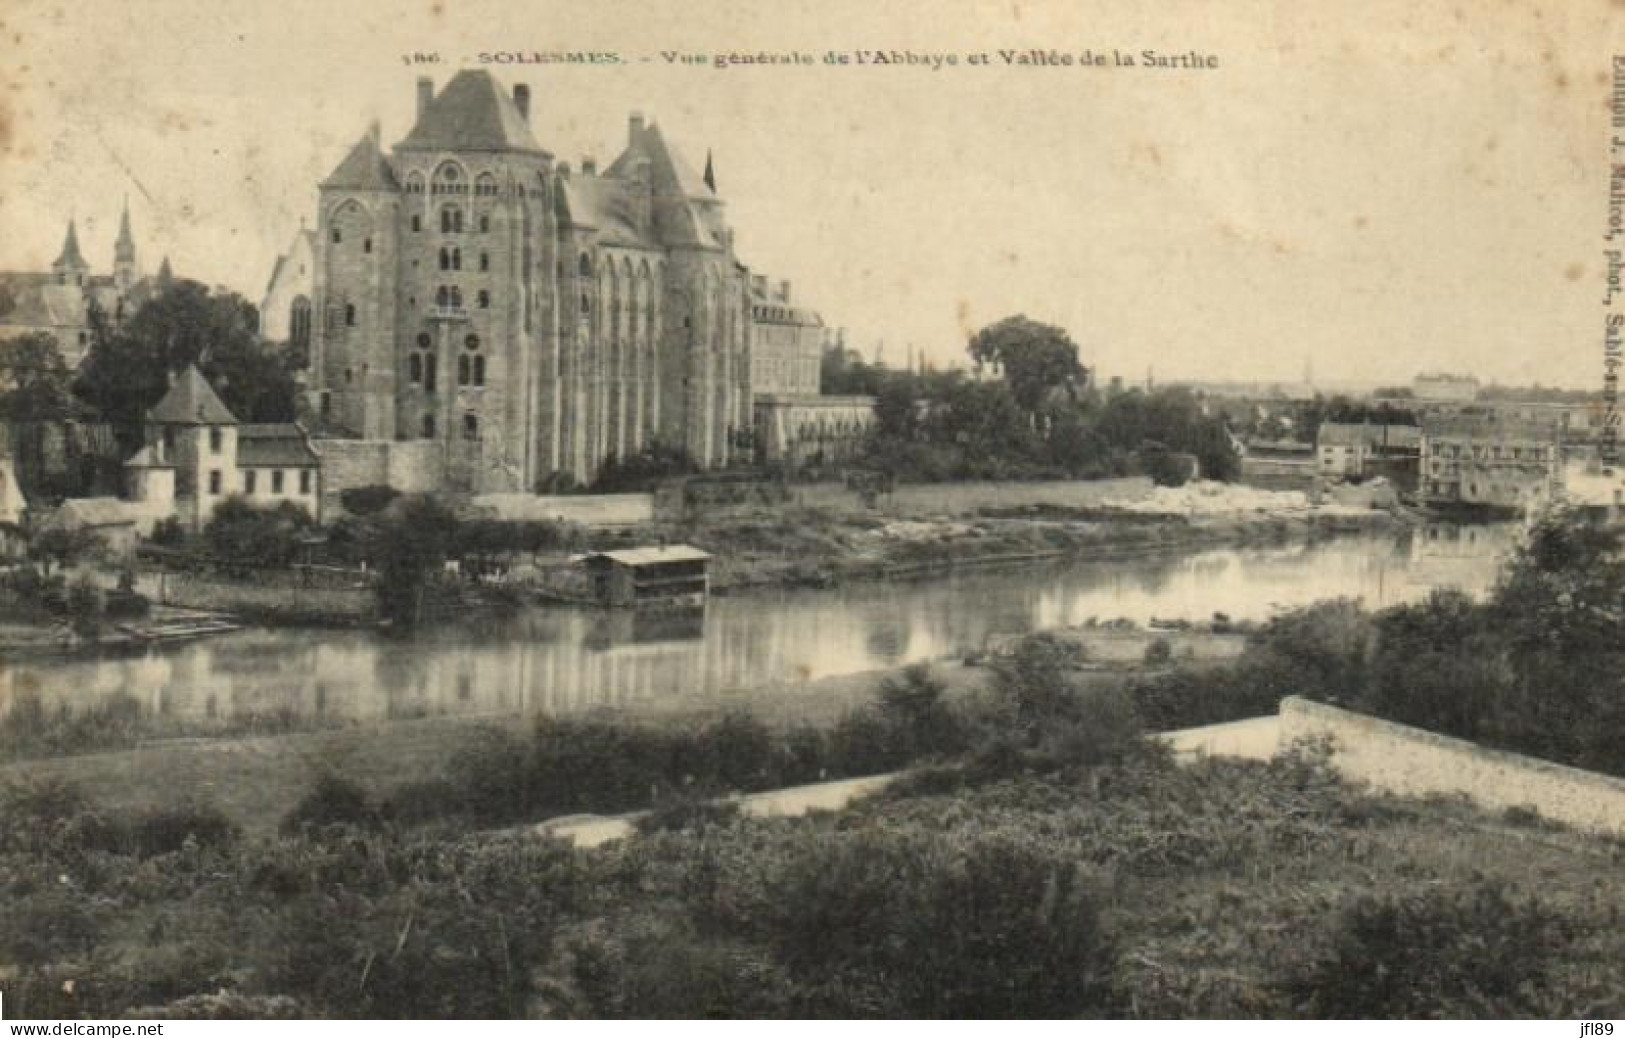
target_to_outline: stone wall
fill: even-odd
[[[1586,830],[1625,832],[1625,780],[1478,745],[1290,696],[1281,703],[1279,740],[1282,747],[1304,738],[1331,737],[1334,742],[1334,765],[1347,777],[1396,794],[1412,796],[1463,794],[1487,809],[1532,808],[1542,816]]]
[[[441,488],[444,474],[443,449],[437,441],[404,441],[341,439],[318,439],[311,442],[321,458],[321,515],[326,519],[344,514],[339,495],[345,490],[368,486],[387,485],[403,493],[431,492]]]
[[[652,494],[620,494],[549,496],[525,494],[490,494],[475,497],[472,501],[473,508],[499,519],[511,522],[563,522],[590,528],[625,528],[651,523],[655,514]]]

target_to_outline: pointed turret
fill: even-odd
[[[169,257],[165,255],[161,262],[157,276],[157,280],[160,286],[167,286],[173,281],[173,273]]]
[[[128,201],[126,196],[121,216],[119,232],[115,243],[113,272],[115,285],[120,293],[128,292],[137,282],[136,249],[130,224]]]
[[[704,173],[703,174],[703,181],[714,195],[717,191],[716,181],[712,153],[708,148]]]
[[[89,268],[88,264],[83,257],[77,238],[75,219],[70,218],[63,246],[60,254],[51,267],[59,284],[69,284],[82,285]]]

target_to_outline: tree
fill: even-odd
[[[414,624],[421,619],[423,598],[435,573],[440,570],[451,552],[458,534],[459,524],[455,515],[441,502],[429,495],[411,495],[402,498],[387,510],[369,532],[365,553],[378,571],[380,605],[385,616],[398,623]]]
[[[30,492],[51,494],[47,484],[46,434],[49,428],[76,416],[80,407],[71,394],[71,375],[54,338],[45,333],[30,333],[0,344],[0,420],[9,425],[18,478]]]
[[[240,420],[254,422],[290,421],[294,416],[295,386],[288,362],[258,339],[256,307],[230,291],[216,294],[198,282],[178,280],[142,305],[128,321],[116,325],[94,306],[91,313],[91,346],[75,388],[79,396],[115,425],[127,450],[139,445],[143,417],[167,392],[168,376],[196,363],[220,394],[223,402]]]
[[[286,500],[271,508],[259,508],[240,496],[232,496],[218,505],[204,531],[204,539],[214,557],[227,564],[264,568],[282,568],[291,565],[297,558],[300,548],[300,536],[314,524],[312,518],[302,506]]]
[[[1088,370],[1079,362],[1077,346],[1063,329],[1031,320],[1023,315],[1016,315],[1002,320],[976,333],[968,343],[968,351],[978,368],[993,366],[1002,371],[1004,379],[1019,406],[1033,416],[1054,390],[1064,390],[1070,400],[1076,401],[1088,378]]]

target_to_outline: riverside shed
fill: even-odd
[[[583,558],[593,598],[604,605],[642,607],[702,606],[708,593],[708,572],[711,555],[687,544],[595,552]]]

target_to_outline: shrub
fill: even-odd
[[[785,962],[813,991],[810,1012],[817,1015],[892,1015],[973,1018],[1074,1016],[1106,1005],[1113,957],[1088,880],[1071,857],[1045,846],[1002,834],[977,837],[966,843],[912,828],[904,832],[839,834],[786,865],[774,892],[779,914],[769,931]]]
[[[370,516],[381,512],[400,495],[399,491],[387,485],[377,484],[345,489],[339,493],[340,503],[346,511],[355,516]]]
[[[1173,654],[1170,642],[1165,638],[1157,637],[1146,646],[1143,656],[1144,665],[1156,667],[1165,666],[1172,661]]]
[[[312,789],[304,795],[282,820],[280,827],[284,834],[298,833],[308,827],[319,828],[336,824],[367,828],[376,826],[381,819],[380,811],[363,788],[354,782],[330,773],[323,773],[318,778]]]
[[[1329,951],[1284,986],[1305,1012],[1316,1017],[1357,1018],[1564,1016],[1573,1012],[1547,1001],[1546,980],[1548,965],[1574,937],[1573,927],[1562,915],[1533,898],[1516,898],[1502,885],[1480,881],[1466,889],[1438,889],[1361,897],[1343,910],[1332,925]]]

